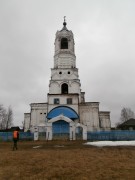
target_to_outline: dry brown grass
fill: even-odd
[[[124,180],[135,180],[135,147],[104,147],[102,148],[83,145],[84,141],[76,141],[72,142],[66,141],[59,141],[43,142],[19,142],[18,144],[19,150],[15,151],[12,151],[12,142],[0,143],[0,179],[3,180],[21,180],[25,179],[36,180],[40,179],[57,180],[96,180],[94,179],[103,180],[119,179]],[[42,147],[33,150],[33,146],[37,146],[39,145]]]

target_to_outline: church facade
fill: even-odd
[[[110,112],[106,111],[99,111],[99,102],[85,102],[85,92],[81,92],[81,85],[78,73],[78,69],[76,66],[76,58],[74,49],[75,47],[73,32],[67,29],[65,19],[61,30],[56,32],[55,44],[54,61],[54,66],[51,70],[51,78],[49,84],[49,92],[47,96],[47,103],[30,103],[30,113],[24,113],[24,131],[38,132],[43,131],[45,132],[46,139],[51,140],[57,137],[66,137],[71,140],[75,140],[77,138],[78,134],[82,134],[82,139],[87,140],[87,132],[93,131],[110,130],[111,126],[110,117]]]

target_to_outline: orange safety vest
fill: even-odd
[[[17,140],[18,136],[18,131],[14,131],[13,134],[13,138],[16,138]]]

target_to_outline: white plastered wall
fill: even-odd
[[[72,94],[73,95],[66,94],[68,95],[64,94],[66,95],[48,95],[48,112],[49,112],[54,108],[60,106],[64,106],[72,108],[74,111],[75,109],[75,111],[78,115],[78,99],[79,101],[77,93],[76,95]],[[72,98],[72,104],[67,104],[67,98]],[[58,98],[60,103],[58,104],[54,104],[54,99],[57,98]]]
[[[47,113],[47,104],[45,103],[35,103],[31,104],[31,119],[30,123],[31,121],[30,125],[31,131],[35,131],[34,130],[33,128],[39,126],[41,124],[45,124]]]
[[[28,132],[26,131],[30,130],[30,113],[24,113],[24,132]]]
[[[110,116],[110,112],[105,112],[101,111],[103,112],[99,112],[100,120],[101,130],[110,130],[111,128]]]
[[[87,130],[89,131],[100,130],[99,123],[99,103],[82,103],[84,104],[80,104],[79,107],[80,123],[87,126]]]

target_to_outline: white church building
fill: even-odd
[[[64,19],[63,27],[61,30],[56,32],[55,44],[54,61],[54,66],[51,70],[51,78],[49,82],[49,92],[47,96],[47,103],[30,103],[30,113],[24,113],[24,130],[25,132],[29,130],[32,132],[37,132],[37,139],[39,132],[44,132],[47,140],[51,140],[56,138],[66,138],[72,140],[76,140],[79,134],[81,134],[83,140],[87,140],[87,132],[96,131],[105,131],[110,130],[111,126],[110,117],[110,112],[106,111],[99,111],[99,102],[85,102],[85,92],[81,92],[81,85],[78,73],[78,69],[76,66],[76,58],[74,49],[75,49],[74,37],[72,31],[68,30],[66,26],[67,24]]]

